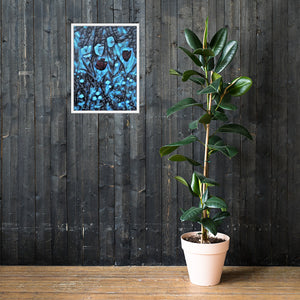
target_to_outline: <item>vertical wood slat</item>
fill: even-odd
[[[288,164],[287,160],[288,156],[287,148],[288,136],[287,126],[288,116],[288,95],[286,87],[288,82],[288,76],[286,72],[281,72],[287,67],[286,34],[286,30],[288,22],[288,1],[273,0],[272,26],[273,30],[273,73],[272,116],[272,140],[271,144],[272,154],[272,196],[271,217],[270,222],[273,226],[272,235],[272,260],[285,264],[288,262],[288,237],[288,220],[289,216],[288,207],[283,199],[287,196],[288,190],[288,176],[284,175],[288,173]]]
[[[170,64],[176,61],[177,57],[177,50],[173,42],[176,41],[177,35],[177,18],[173,18],[176,15],[177,3],[172,5],[170,3],[162,1],[161,4],[161,32],[159,36],[160,40],[160,48],[163,56],[167,58],[165,63],[161,63],[160,68],[160,72],[162,76],[160,85],[164,86],[160,94],[162,103],[161,106],[162,124],[161,126],[162,144],[167,144],[172,143],[179,139],[177,132],[176,118],[167,118],[166,113],[167,109],[177,102],[177,98],[172,91],[176,91],[176,79],[169,75]],[[171,264],[176,256],[177,248],[177,183],[174,177],[176,175],[176,162],[175,164],[169,161],[165,157],[161,159],[162,163],[161,181],[162,183],[161,200],[162,204],[161,208],[162,222],[162,240],[161,244],[162,252],[162,264],[166,265]],[[175,82],[175,86],[172,86],[171,82]],[[176,68],[176,66],[172,66],[172,68]],[[156,155],[159,157],[157,151]]]
[[[272,58],[273,60],[272,43],[272,12],[272,4],[264,1],[257,1],[257,73],[256,77],[257,95],[256,123],[257,128],[256,143],[256,171],[255,175],[256,187],[256,192],[255,211],[252,220],[254,233],[252,241],[263,238],[268,240],[269,245],[271,243],[269,234],[265,237],[262,222],[270,222],[271,214],[272,191],[267,187],[272,185],[272,156],[271,152],[272,118],[272,106],[268,104],[268,100],[272,95],[273,86],[272,81],[267,80],[268,76],[273,72]],[[259,263],[258,259],[261,259],[264,251],[264,245],[258,245],[253,250],[254,263]],[[264,203],[264,210],[261,210],[261,205],[258,203]],[[269,107],[267,115],[265,114],[267,106]]]
[[[82,130],[80,134],[82,135],[81,156],[82,166],[79,180],[82,182],[81,203],[82,212],[83,238],[83,265],[91,265],[99,264],[99,245],[98,240],[99,230],[98,209],[99,211],[98,202],[98,122],[98,115],[89,115],[87,114],[82,116]],[[93,23],[97,22],[97,0],[92,0],[86,1],[82,0],[82,14],[81,23]]]
[[[240,109],[241,123],[249,130],[253,137],[253,141],[242,139],[240,158],[241,156],[240,181],[240,205],[239,218],[241,226],[239,228],[239,235],[240,263],[244,265],[249,264],[253,264],[255,259],[254,249],[251,249],[251,255],[249,255],[249,244],[254,244],[255,240],[256,228],[253,226],[255,217],[255,205],[249,202],[256,197],[256,184],[255,180],[256,164],[256,143],[257,139],[256,122],[256,111],[257,113],[256,101],[258,82],[254,80],[253,87],[246,96],[245,94],[241,100]],[[243,1],[241,7],[241,12],[243,12],[243,18],[240,18],[240,54],[240,73],[245,74],[254,79],[256,74],[257,63],[253,63],[257,60],[256,51],[251,50],[257,46],[257,28],[256,23],[257,19],[256,10],[256,2]]]
[[[115,114],[115,159],[115,247],[115,264],[120,265],[128,263],[130,256],[130,245],[129,241],[130,227],[129,221],[130,217],[129,214],[130,192],[131,187],[130,176],[130,119],[128,114]],[[129,0],[114,0],[114,23],[129,23]]]
[[[31,254],[35,252],[35,240],[31,237],[35,235],[35,147],[34,143],[35,135],[34,82],[33,69],[33,1],[28,1],[18,4],[18,14],[20,18],[18,22],[18,43],[24,46],[18,48],[18,73],[19,77],[18,102],[19,134],[18,147],[19,151],[18,156],[18,210],[18,250],[19,254],[18,259],[18,264],[31,264],[35,261],[35,257]],[[27,248],[27,252],[22,250]]]
[[[300,192],[300,164],[300,155],[299,151],[300,147],[300,129],[299,131],[300,121],[299,117],[300,113],[300,97],[297,84],[300,79],[299,73],[300,65],[299,53],[300,49],[299,30],[299,25],[300,3],[297,1],[288,0],[288,34],[287,38],[288,42],[287,46],[288,50],[288,57],[287,66],[294,66],[287,70],[288,79],[287,86],[289,91],[288,98],[289,107],[288,108],[288,187],[287,202],[289,218],[288,219],[288,229],[289,241],[288,245],[289,253],[289,259],[288,264],[295,265],[300,265],[300,226],[294,226],[299,223],[300,206],[294,204],[297,203]]]
[[[145,263],[149,264],[160,263],[162,258],[161,249],[161,233],[162,229],[161,218],[161,162],[159,157],[158,150],[161,145],[161,94],[160,81],[161,83],[160,67],[162,60],[160,52],[161,22],[161,1],[157,0],[155,4],[150,1],[146,1],[146,15],[145,19],[146,29],[146,37],[145,42],[146,52],[146,82],[145,86],[146,116],[146,206],[146,259]],[[152,173],[155,169],[155,175]]]
[[[34,65],[35,93],[35,119],[36,135],[35,139],[36,155],[36,205],[35,209],[36,227],[36,261],[40,264],[52,264],[51,231],[52,226],[50,213],[51,209],[50,193],[51,195],[50,150],[51,139],[50,135],[51,131],[50,124],[50,87],[49,83],[50,79],[50,62],[49,58],[50,54],[50,41],[49,34],[51,29],[50,22],[50,7],[48,2],[42,1],[34,1],[34,53],[35,61]],[[39,51],[42,47],[45,51]]]
[[[2,161],[2,146],[3,134],[2,125],[3,125],[2,121],[3,117],[2,112],[2,96],[0,98],[0,147],[0,265],[2,262],[2,212],[3,214],[2,207],[2,186],[3,182]],[[0,94],[2,95],[2,41],[0,41],[0,79]],[[2,18],[2,1],[0,1],[0,15]],[[0,32],[2,32],[2,25],[0,22]]]
[[[51,152],[50,156],[51,160],[51,212],[52,234],[52,252],[53,258],[52,263],[57,265],[64,264],[67,260],[67,230],[66,232],[67,216],[66,189],[66,132],[66,73],[66,47],[65,24],[65,4],[63,0],[56,2],[51,2],[50,7],[51,23],[50,42],[51,46],[50,61],[50,88],[51,114]]]
[[[71,114],[71,108],[68,100],[67,107],[67,185],[68,227],[68,258],[69,264],[75,265],[82,264],[83,260],[83,238],[82,209],[81,205],[82,197],[82,184],[80,176],[81,174],[82,159],[81,161],[83,143],[82,138],[82,115]],[[81,0],[71,0],[66,2],[67,28],[67,78],[67,87],[68,91],[67,95],[71,95],[71,76],[74,76],[69,71],[71,68],[71,23],[81,23]]]
[[[144,1],[136,1],[130,0],[130,22],[139,23],[140,41],[140,62],[139,66],[140,80],[139,90],[140,94],[140,113],[137,115],[130,115],[130,173],[131,185],[129,214],[130,212],[130,264],[135,265],[141,265],[145,260],[145,197],[146,193],[145,158],[145,143],[146,145],[145,136],[145,46],[145,37],[146,33],[145,28],[145,5]]]
[[[100,256],[100,264],[109,265],[114,264],[115,258],[115,210],[115,159],[114,155],[115,147],[115,136],[114,132],[115,124],[113,115],[101,115],[99,118],[99,192],[99,234]],[[114,0],[102,1],[104,0],[98,0],[98,22],[103,23],[114,23],[113,6]]]
[[[18,19],[17,6],[16,1],[10,1],[9,5],[3,5],[2,10],[2,57],[6,58],[2,63],[2,121],[3,125],[2,130],[2,172],[3,176],[2,189],[2,236],[2,263],[11,264],[18,264],[18,182],[18,151],[19,130],[18,121],[18,97],[17,93],[19,85],[18,82],[18,47],[17,24],[16,20]]]

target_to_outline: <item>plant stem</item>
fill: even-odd
[[[203,175],[206,177],[208,177],[209,170],[208,153],[208,141],[209,139],[210,123],[206,124],[206,132],[205,143],[204,160],[204,164]],[[206,242],[208,238],[207,233],[207,228],[206,230],[202,224],[201,225],[201,229],[202,233],[201,238],[201,243]],[[209,115],[211,113],[212,95],[213,94],[209,94],[208,104],[207,111]],[[207,189],[206,184],[203,183],[201,188],[202,190],[202,194],[204,194],[206,187]],[[208,211],[204,210],[203,211],[202,217],[205,218],[207,217],[207,212]]]
[[[205,145],[204,162],[204,169],[203,174],[206,178],[208,175],[209,168],[208,165],[208,142],[209,138],[210,124],[206,124],[206,130]],[[209,94],[208,108],[207,110],[208,114],[211,114],[212,95],[213,94]],[[205,190],[205,186],[203,183],[203,187],[202,191],[204,194]]]

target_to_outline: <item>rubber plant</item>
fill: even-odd
[[[201,224],[201,243],[208,243],[208,232],[217,235],[217,227],[229,214],[226,203],[222,198],[210,194],[209,188],[219,184],[214,180],[209,177],[209,166],[213,155],[218,152],[230,159],[234,157],[238,152],[235,147],[226,143],[221,134],[226,133],[230,133],[239,134],[251,140],[252,136],[246,128],[239,124],[229,122],[228,113],[237,109],[236,103],[233,102],[233,97],[239,97],[245,94],[249,90],[252,85],[252,81],[249,77],[241,76],[230,81],[229,83],[225,81],[221,74],[232,61],[238,49],[238,45],[236,41],[232,40],[227,42],[227,36],[228,32],[227,28],[223,28],[217,31],[213,36],[210,42],[208,42],[208,19],[206,19],[204,32],[202,42],[194,32],[186,28],[184,32],[187,44],[191,49],[179,47],[193,62],[194,68],[183,72],[177,70],[171,69],[169,74],[181,77],[183,82],[191,81],[198,86],[197,95],[199,95],[199,99],[195,99],[191,97],[185,98],[167,110],[167,117],[183,109],[194,108],[199,109],[200,113],[198,118],[189,123],[189,128],[192,134],[179,141],[164,146],[160,148],[160,153],[161,157],[168,155],[183,146],[194,143],[199,143],[200,147],[204,147],[204,155],[203,162],[196,161],[192,158],[178,154],[173,155],[168,158],[171,161],[181,162],[186,161],[194,166],[194,171],[192,175],[190,183],[180,175],[174,178],[187,187],[192,195],[199,198],[199,204],[197,207],[193,206],[186,210],[182,210],[181,221],[191,221]],[[205,140],[201,141],[197,136],[196,130],[205,130]],[[213,122],[216,122],[215,130],[211,130]],[[217,209],[219,210],[211,215],[212,209]],[[201,172],[196,171],[195,169],[201,167]]]

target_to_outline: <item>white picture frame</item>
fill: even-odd
[[[139,23],[71,23],[71,113],[127,113],[139,113]]]

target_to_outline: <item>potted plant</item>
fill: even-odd
[[[183,82],[190,80],[198,86],[197,94],[201,100],[190,97],[183,99],[167,110],[167,117],[181,110],[193,107],[199,111],[199,117],[188,124],[192,134],[179,141],[159,148],[161,157],[170,154],[182,146],[195,143],[204,149],[203,162],[199,162],[189,157],[179,154],[171,155],[168,160],[179,162],[185,161],[193,165],[194,169],[190,182],[179,175],[174,178],[185,185],[193,196],[199,198],[199,205],[191,207],[186,210],[182,210],[181,221],[191,221],[201,225],[201,232],[194,232],[186,233],[181,236],[181,242],[184,252],[191,282],[196,284],[205,286],[218,284],[220,280],[227,250],[229,246],[229,236],[217,232],[217,227],[229,214],[225,200],[210,193],[210,188],[219,184],[209,177],[209,165],[214,155],[219,152],[230,160],[239,152],[234,146],[227,144],[223,138],[223,133],[230,133],[239,134],[251,140],[252,136],[246,128],[239,124],[229,122],[228,113],[237,109],[232,98],[241,96],[247,92],[252,85],[252,79],[242,76],[226,82],[220,73],[230,64],[238,48],[237,41],[227,41],[227,28],[222,28],[215,33],[210,42],[208,42],[208,19],[206,19],[202,42],[192,30],[185,29],[185,39],[191,49],[179,47],[192,61],[196,68],[182,72],[172,69],[169,74],[181,77]],[[196,132],[201,129],[205,131],[205,140],[200,140]],[[211,126],[213,122],[217,123],[213,131]],[[200,171],[194,170],[200,167]]]

